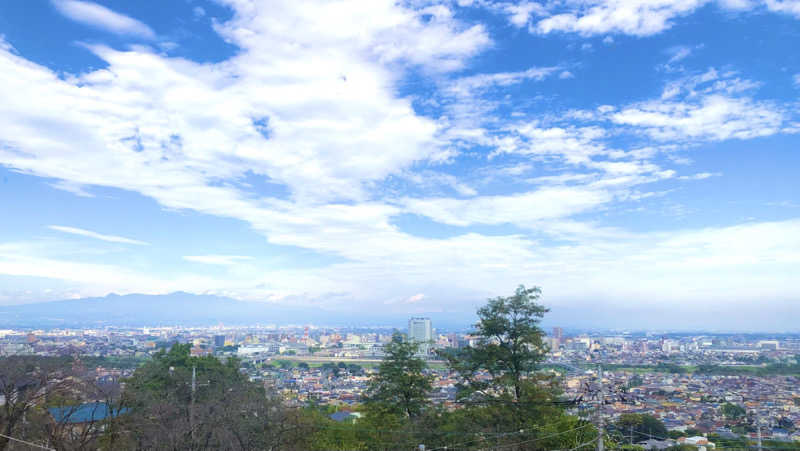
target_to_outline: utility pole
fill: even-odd
[[[604,396],[604,392],[603,375],[602,365],[598,365],[598,374],[600,389],[599,399],[598,418],[598,436],[596,450],[599,451],[604,451],[604,443],[603,439],[604,435],[604,426],[603,409],[605,400]]]
[[[757,410],[756,412],[757,434],[757,447],[758,451],[762,451],[762,440],[761,423],[760,416]]]
[[[196,391],[196,365],[194,365],[192,372],[191,389],[190,406],[189,415],[190,431],[192,439],[192,446],[194,446],[195,437],[194,416],[195,393]]]

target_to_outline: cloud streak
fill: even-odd
[[[55,225],[49,225],[48,228],[52,230],[75,235],[87,237],[108,242],[128,244],[144,246],[151,245],[146,242],[137,240],[114,235],[101,234],[99,233],[84,229],[72,227]]]
[[[195,256],[183,256],[183,259],[191,262],[215,265],[231,266],[245,261],[253,260],[254,258],[250,256],[234,255],[197,255]]]
[[[156,35],[154,31],[147,25],[137,20],[125,15],[116,12],[96,3],[78,0],[52,0],[52,3],[58,12],[73,21],[104,30],[115,34],[133,36],[149,40],[155,39]]]

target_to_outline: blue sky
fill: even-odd
[[[148,2],[52,0],[0,2],[0,303],[9,304],[120,293],[210,292],[240,299],[363,312],[468,312],[489,296],[511,293],[518,283],[542,286],[553,320],[569,325],[676,327],[690,323],[712,327],[797,329],[790,319],[800,313],[800,181],[800,102],[800,0],[632,0],[329,2],[174,1],[154,8]]]

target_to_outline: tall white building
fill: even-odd
[[[430,348],[430,343],[433,339],[432,326],[430,318],[412,317],[408,323],[408,338],[410,342],[415,342],[419,343],[419,350],[420,354],[428,355]]]

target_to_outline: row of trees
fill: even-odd
[[[5,402],[0,411],[0,430],[2,434],[61,450],[94,449],[246,450],[413,449],[423,443],[430,449],[565,449],[592,445],[599,435],[587,420],[566,414],[555,377],[539,370],[548,350],[539,323],[548,309],[539,304],[540,289],[520,287],[510,296],[491,299],[479,311],[473,335],[478,339],[475,346],[441,354],[458,380],[455,407],[432,403],[433,378],[424,360],[417,357],[416,344],[403,341],[398,334],[386,347],[386,356],[369,385],[361,410],[363,417],[356,422],[339,423],[328,418],[329,411],[316,407],[293,407],[263,383],[250,381],[240,370],[240,363],[236,358],[191,357],[189,345],[176,344],[169,350],[161,350],[136,370],[132,378],[100,390],[65,370],[72,364],[66,360],[47,362],[41,359],[24,364],[13,359],[0,359],[0,388],[4,389]],[[107,407],[108,414],[77,423],[61,417],[60,430],[48,408],[70,406],[77,408],[90,402]],[[0,437],[0,450],[24,447]],[[331,371],[346,369],[331,365]]]

